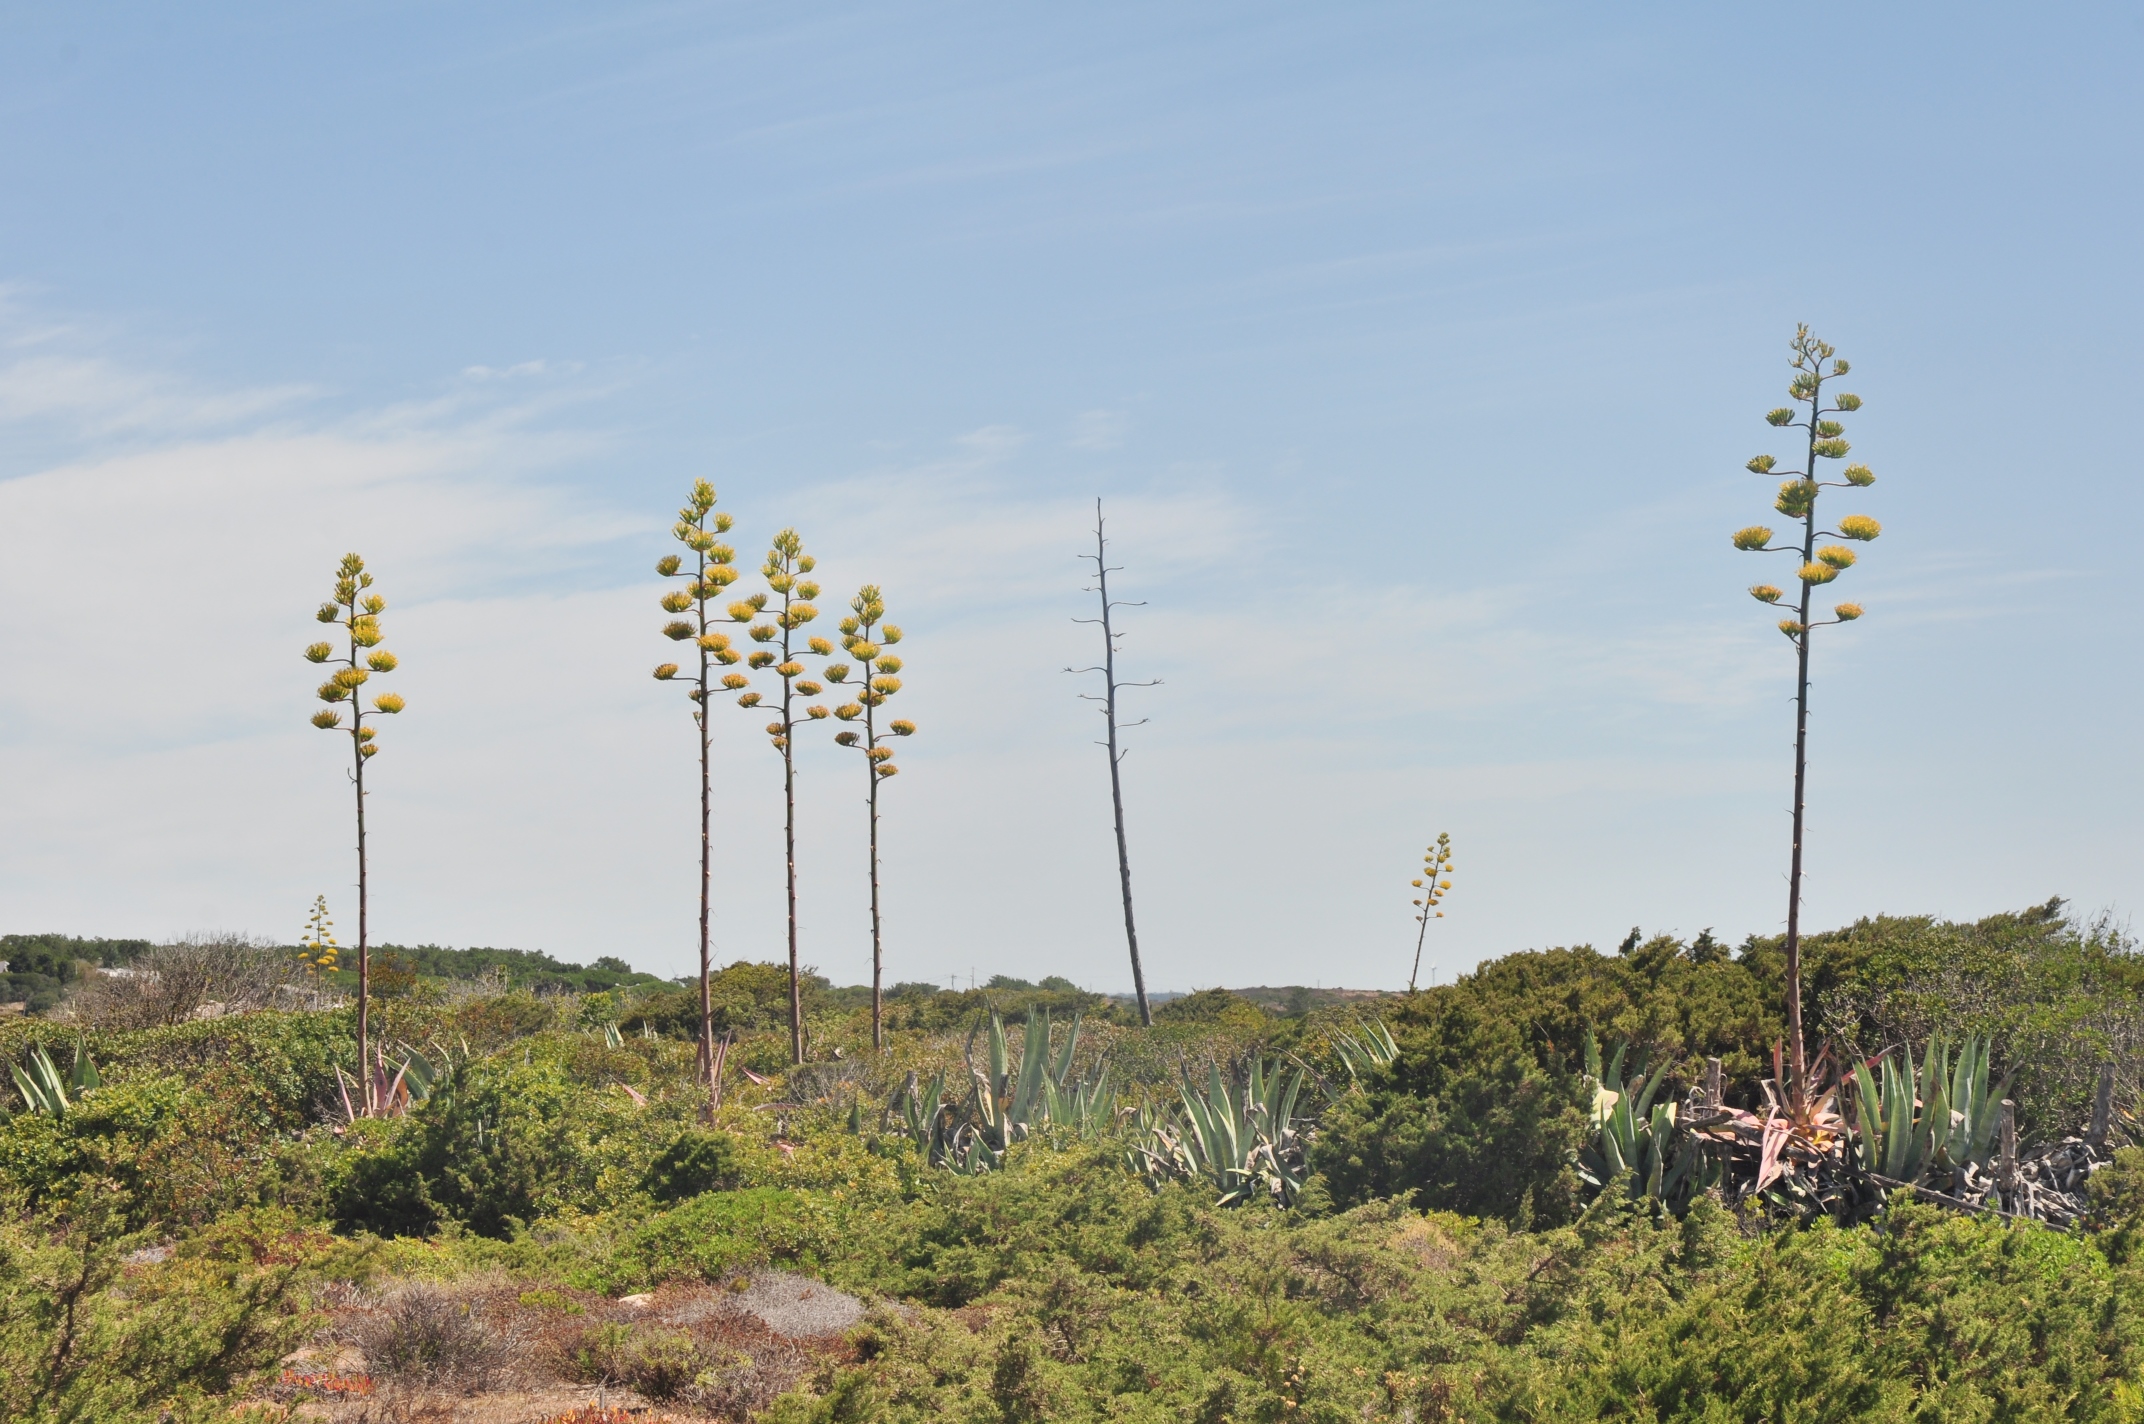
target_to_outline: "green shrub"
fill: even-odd
[[[655,1159],[644,1179],[644,1188],[657,1202],[672,1203],[710,1191],[735,1188],[743,1183],[744,1165],[736,1138],[727,1133],[694,1128],[682,1132]]]
[[[820,1194],[767,1187],[752,1187],[703,1195],[633,1225],[615,1244],[607,1261],[575,1282],[596,1289],[645,1289],[667,1280],[718,1280],[735,1270],[774,1263],[815,1264],[838,1247],[844,1215],[837,1202]]]
[[[1439,1074],[1434,1093],[1401,1088],[1392,1069],[1378,1073],[1361,1093],[1345,1095],[1325,1115],[1308,1164],[1323,1177],[1333,1202],[1343,1208],[1386,1197],[1403,1197],[1419,1208],[1551,1225],[1569,1220],[1577,1208],[1580,1187],[1570,1161],[1589,1133],[1580,1085],[1572,1075],[1551,1075],[1515,1052],[1486,1067]]]
[[[1919,1049],[1932,1034],[1980,1036],[1992,1042],[1995,1075],[2009,1080],[2021,1132],[2029,1142],[2076,1132],[2087,1122],[2102,1063],[2121,1063],[2116,1105],[2134,1111],[2144,1093],[2144,956],[2105,923],[2081,926],[2064,917],[2060,899],[1962,925],[1923,917],[1877,917],[1810,939],[1819,980],[1812,995],[1824,1030],[1857,1056],[1868,1057],[1906,1041]],[[1777,956],[1771,941],[1764,941],[1751,952],[1760,962]]]
[[[717,1363],[696,1344],[690,1333],[657,1327],[610,1322],[591,1327],[572,1348],[572,1358],[579,1378],[587,1382],[627,1386],[647,1398],[659,1402],[672,1401],[685,1393],[701,1373]]]
[[[162,1261],[129,1264],[128,1255],[147,1243],[145,1234],[126,1229],[133,1212],[117,1182],[89,1183],[72,1203],[29,1212],[19,1196],[0,1201],[0,1419],[31,1421],[91,1420],[122,1424],[218,1418],[229,1412],[220,1399],[264,1373],[318,1322],[306,1305],[320,1253],[290,1244],[287,1221],[269,1218],[266,1238],[244,1217]]]
[[[606,1052],[584,1035],[531,1045],[526,1061],[482,1059],[462,1070],[451,1093],[439,1093],[403,1120],[355,1124],[350,1132],[353,1148],[333,1188],[333,1210],[340,1225],[385,1234],[422,1234],[447,1219],[485,1236],[504,1237],[559,1210],[602,1211],[623,1203],[638,1187],[675,1124],[595,1082],[577,1081],[569,1060]]]
[[[789,985],[787,965],[738,961],[710,975],[709,989],[714,1031],[741,1033],[786,1029],[788,1021]],[[698,984],[691,984],[657,991],[640,1000],[620,1023],[621,1030],[632,1035],[646,1027],[669,1037],[697,1040],[700,1020]],[[807,972],[801,976],[800,987],[807,1018],[820,1010],[830,985],[823,976]]]
[[[1210,988],[1167,1001],[1154,1010],[1157,1024],[1208,1025],[1259,1032],[1271,1029],[1271,1017],[1255,1003],[1225,989]]]
[[[218,1075],[199,1085],[170,1076],[138,1076],[85,1092],[61,1119],[26,1113],[0,1123],[0,1180],[24,1193],[33,1206],[71,1199],[90,1181],[117,1182],[130,1211],[129,1226],[204,1224],[226,1210],[278,1198],[297,1154],[264,1123],[256,1102],[227,1076]]]

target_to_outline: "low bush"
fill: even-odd
[[[789,1007],[789,982],[787,965],[738,961],[710,975],[710,999],[715,1033],[763,1032],[787,1027]],[[699,991],[697,981],[687,985],[659,990],[638,1001],[620,1023],[621,1031],[631,1034],[647,1028],[665,1036],[697,1041],[700,1020]],[[817,1014],[830,985],[824,977],[808,972],[801,976],[800,987],[807,1017]]]
[[[1390,1196],[1419,1208],[1498,1218],[1524,1225],[1561,1225],[1575,1216],[1581,1196],[1572,1158],[1589,1135],[1585,1095],[1576,1074],[1543,1071],[1528,1055],[1508,1053],[1494,1063],[1434,1074],[1435,1088],[1408,1090],[1397,1065],[1376,1075],[1361,1093],[1345,1095],[1325,1116],[1309,1157],[1309,1168],[1322,1176],[1333,1203],[1346,1207]]]
[[[733,1188],[743,1184],[745,1168],[737,1139],[729,1133],[690,1128],[679,1134],[655,1159],[644,1179],[644,1188],[654,1200],[667,1204],[715,1190]]]
[[[350,1335],[373,1372],[391,1379],[473,1391],[491,1383],[506,1359],[504,1344],[477,1313],[473,1304],[433,1284],[418,1282],[393,1290],[360,1319]]]
[[[108,1029],[141,1029],[183,1023],[212,1005],[217,1013],[254,1011],[279,1005],[279,994],[302,985],[306,970],[288,951],[248,939],[229,936],[198,936],[150,949],[119,974],[98,974],[86,980],[71,1002],[74,1013],[85,1022]]]
[[[580,1379],[586,1382],[626,1386],[652,1401],[673,1401],[688,1391],[700,1374],[719,1363],[704,1352],[688,1331],[607,1321],[590,1328],[573,1348],[572,1357]]]
[[[483,1235],[503,1237],[556,1211],[604,1211],[633,1194],[645,1179],[663,1142],[676,1132],[676,1113],[638,1107],[627,1095],[575,1075],[573,1060],[604,1060],[605,1052],[591,1036],[560,1035],[530,1042],[522,1059],[483,1058],[458,1072],[456,1084],[399,1120],[357,1124],[352,1130],[353,1147],[333,1187],[333,1209],[340,1224],[384,1234],[421,1234],[448,1220]],[[619,1067],[639,1061],[618,1052]]]
[[[30,1421],[96,1420],[103,1424],[226,1418],[229,1394],[260,1378],[320,1321],[308,1308],[323,1252],[285,1242],[287,1222],[240,1217],[181,1250],[136,1255],[149,1243],[147,1233],[127,1229],[134,1214],[119,1183],[90,1183],[71,1201],[32,1211],[18,1195],[0,1198],[0,1418]]]

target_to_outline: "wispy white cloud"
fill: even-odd
[[[1096,409],[1083,412],[1074,419],[1067,444],[1075,449],[1103,452],[1115,450],[1123,445],[1129,426],[1128,414],[1120,410]]]
[[[317,393],[312,387],[293,385],[226,391],[205,390],[166,375],[127,367],[99,357],[50,352],[21,355],[0,362],[0,423],[41,421],[59,424],[75,435],[90,438],[121,434],[165,434],[226,428],[296,406]]]
[[[71,359],[105,363],[107,394],[79,405],[123,413],[132,389],[172,403],[140,418],[141,439],[110,451],[83,421],[78,456],[0,483],[0,777],[0,897],[37,922],[154,933],[213,923],[282,931],[320,890],[347,900],[339,759],[308,726],[310,610],[343,550],[361,549],[379,573],[410,711],[387,729],[375,804],[382,934],[624,955],[675,972],[691,943],[688,709],[646,674],[665,651],[652,579],[558,576],[629,543],[660,548],[666,511],[629,509],[558,475],[561,461],[601,456],[606,437],[557,418],[603,384],[548,360],[460,373],[421,401],[306,420],[307,407],[142,376],[76,333]],[[1487,915],[1454,904],[1454,947],[1536,932],[1525,858],[1572,830],[1639,821],[1682,851],[1645,875],[1695,883],[1720,878],[1723,840],[1704,819],[1763,779],[1735,756],[1638,747],[1599,728],[1661,725],[1776,694],[1779,669],[1763,629],[1685,616],[1571,623],[1560,614],[1602,569],[1585,548],[1554,549],[1492,583],[1387,578],[1350,587],[1345,609],[1317,596],[1316,555],[1213,471],[1110,493],[1105,503],[1126,611],[1127,676],[1156,677],[1128,767],[1139,884],[1160,983],[1288,977],[1309,945],[1336,978],[1374,980],[1390,875],[1432,815],[1463,825]],[[1062,670],[1094,661],[1086,564],[1093,495],[1039,474],[1053,444],[1004,424],[948,435],[939,451],[799,484],[791,501],[837,607],[854,581],[879,583],[910,634],[905,710],[921,724],[888,811],[888,907],[904,972],[1044,962],[1099,984],[1118,984],[1112,854],[1093,715]],[[779,783],[753,720],[740,713],[716,737],[725,818],[720,920],[723,953],[773,955],[781,939]],[[852,767],[811,753],[805,761],[806,954],[841,977],[861,973]],[[1628,893],[1577,844],[1557,898]],[[756,567],[759,532],[739,531],[740,563]]]

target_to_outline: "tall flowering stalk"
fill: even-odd
[[[732,527],[731,515],[715,512],[717,493],[708,480],[697,480],[671,531],[688,553],[664,555],[656,564],[658,574],[679,583],[661,598],[661,608],[673,617],[662,630],[666,638],[694,645],[695,675],[686,681],[699,743],[700,837],[699,917],[700,1015],[698,1071],[714,1102],[720,1093],[712,1040],[710,921],[711,907],[711,789],[710,731],[706,714],[714,664],[733,665],[740,660],[727,633],[713,627],[708,604],[735,580],[734,550],[717,539]],[[680,665],[665,662],[654,669],[655,678],[666,683],[680,679]]]
[[[1843,424],[1831,417],[1859,410],[1864,402],[1857,395],[1839,392],[1826,404],[1825,383],[1847,374],[1850,365],[1802,324],[1791,342],[1790,405],[1770,411],[1765,418],[1772,427],[1804,430],[1807,454],[1802,468],[1782,471],[1773,455],[1758,455],[1745,467],[1759,475],[1787,474],[1775,501],[1776,511],[1801,523],[1800,543],[1773,547],[1770,527],[1750,526],[1732,535],[1733,546],[1743,551],[1786,552],[1798,558],[1798,599],[1794,614],[1777,625],[1795,647],[1797,662],[1796,730],[1789,897],[1786,939],[1787,1011],[1794,1089],[1801,1094],[1809,1089],[1801,1006],[1802,983],[1799,923],[1803,858],[1810,649],[1813,629],[1859,620],[1865,610],[1853,601],[1835,604],[1830,619],[1812,619],[1813,590],[1833,582],[1858,559],[1847,544],[1818,544],[1823,538],[1870,542],[1882,532],[1877,520],[1858,514],[1842,517],[1834,530],[1819,530],[1817,505],[1822,488],[1866,488],[1876,481],[1868,465],[1846,465],[1840,480],[1818,479],[1818,460],[1843,460],[1850,451]],[[1761,583],[1748,590],[1761,603],[1779,607],[1786,596],[1777,586]]]
[[[761,646],[747,658],[752,670],[772,669],[781,681],[779,717],[764,727],[771,743],[782,758],[784,768],[786,881],[792,1062],[804,1062],[797,910],[795,748],[796,697],[814,697],[825,691],[821,685],[804,677],[803,655],[826,657],[834,651],[831,642],[817,636],[800,643],[798,631],[817,617],[819,586],[808,578],[816,561],[804,552],[801,538],[793,528],[776,534],[761,571],[769,593],[755,593],[727,608],[733,621],[750,624],[748,635]],[[740,693],[737,704],[749,710],[763,705],[762,693],[748,689],[750,679],[742,673],[726,674],[722,685]],[[812,720],[827,718],[829,709],[812,705],[805,714]],[[778,601],[769,612],[770,594]]]
[[[858,660],[859,685],[855,701],[832,709],[834,718],[851,725],[836,733],[836,743],[862,751],[866,757],[872,954],[872,1024],[874,1049],[884,1048],[882,1004],[882,939],[879,868],[879,789],[881,782],[897,774],[893,748],[881,739],[878,709],[901,690],[902,659],[884,650],[901,641],[900,627],[883,621],[885,610],[879,587],[866,584],[851,602],[851,614],[840,623],[844,651]],[[896,718],[885,724],[885,732],[897,738],[915,734],[914,722]],[[828,664],[825,675],[830,683],[844,684],[852,670],[848,664]]]
[[[1443,911],[1437,907],[1451,889],[1452,857],[1449,833],[1440,833],[1436,841],[1426,849],[1421,876],[1410,883],[1423,897],[1412,901],[1418,912],[1418,941],[1410,976],[1409,993],[1415,992],[1427,926],[1431,918],[1443,918]]]
[[[315,693],[326,706],[311,718],[313,725],[324,730],[346,730],[350,738],[356,818],[358,873],[358,980],[357,1051],[367,1114],[376,1109],[369,1058],[369,892],[365,814],[365,767],[378,750],[375,727],[367,724],[359,693],[373,675],[391,673],[399,666],[395,655],[379,646],[383,638],[378,619],[387,606],[384,597],[367,592],[375,582],[358,553],[345,554],[338,568],[333,599],[322,603],[315,614],[320,623],[341,626],[345,647],[325,641],[309,645],[303,654],[309,662],[336,669]],[[376,695],[371,711],[383,715],[399,714],[407,704],[399,694],[389,692]],[[342,726],[342,704],[348,704],[353,715],[347,728]]]

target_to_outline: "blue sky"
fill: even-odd
[[[307,716],[309,612],[346,547],[380,570],[410,706],[376,764],[377,930],[383,938],[520,945],[682,971],[692,952],[691,727],[645,672],[664,652],[650,566],[689,480],[714,479],[749,558],[785,523],[819,551],[830,592],[879,581],[910,634],[907,708],[924,726],[888,799],[889,948],[895,977],[1052,972],[1122,986],[1104,767],[1065,666],[1088,661],[1078,554],[1094,497],[1107,499],[1130,598],[1129,671],[1159,678],[1125,771],[1150,983],[1403,982],[1411,939],[1405,880],[1423,843],[1449,829],[1461,870],[1429,955],[1442,974],[1533,944],[1616,941],[1632,925],[1737,938],[1783,920],[1791,661],[1725,535],[1767,514],[1770,487],[1740,469],[1768,440],[1796,321],[1838,344],[1868,405],[1851,434],[1880,481],[1861,504],[1888,532],[1847,580],[1871,616],[1818,647],[1808,914],[1820,925],[1880,911],[1975,915],[2059,895],[2125,916],[2138,901],[2134,407],[2141,20],[2127,8],[1770,11],[1718,7],[826,6],[0,6],[0,819],[0,929],[160,934],[219,927],[290,937],[316,892],[351,919],[343,776]],[[724,724],[720,952],[766,958],[780,947],[779,769],[743,713]],[[865,973],[857,770],[826,747],[805,765],[806,956],[844,981]]]

